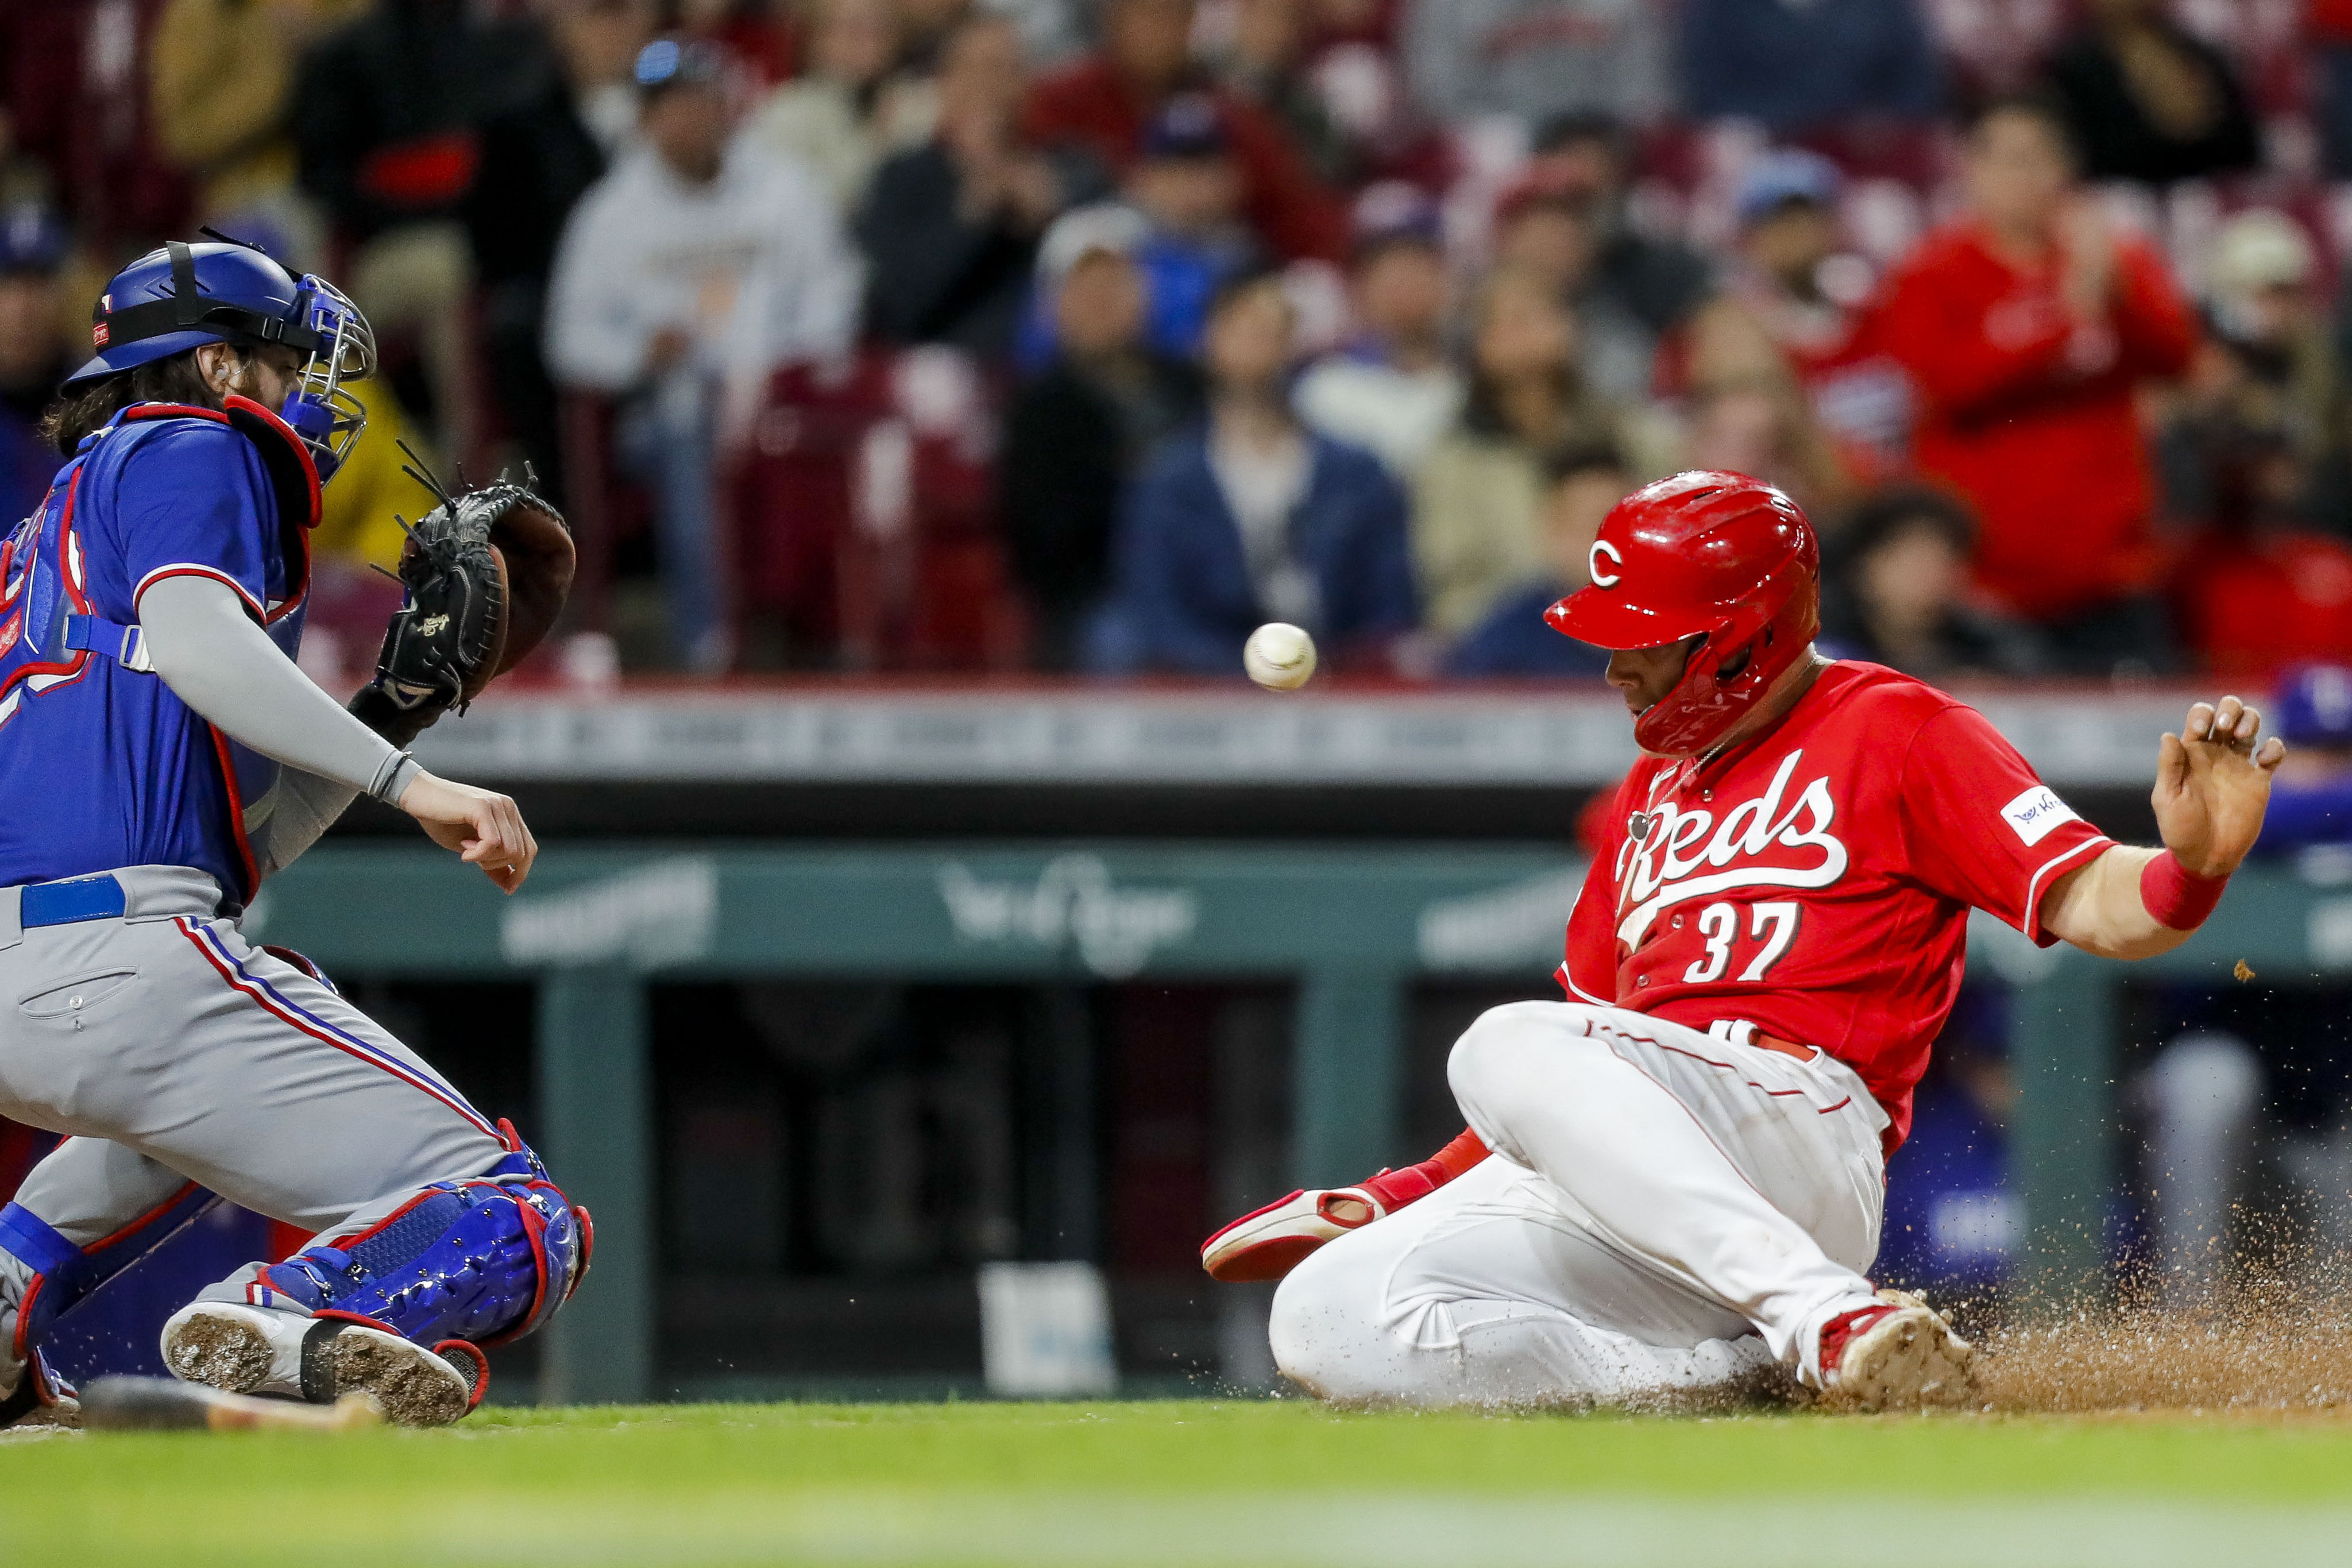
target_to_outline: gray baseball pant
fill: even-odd
[[[84,1248],[155,1211],[194,1181],[242,1206],[329,1237],[362,1229],[431,1183],[482,1175],[507,1154],[495,1127],[415,1053],[307,972],[247,942],[234,920],[216,917],[218,889],[205,874],[184,868],[134,867],[113,872],[127,891],[125,916],[24,930],[18,922],[18,889],[0,890],[0,1116],[70,1136],[25,1179],[15,1201]],[[0,1252],[0,1391],[15,1379],[7,1345],[31,1268]]]

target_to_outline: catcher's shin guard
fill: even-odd
[[[586,1209],[571,1205],[532,1153],[503,1121],[511,1153],[484,1176],[430,1184],[366,1231],[310,1247],[283,1262],[260,1269],[247,1289],[249,1303],[360,1322],[431,1347],[453,1340],[494,1346],[533,1331],[554,1315],[585,1275],[593,1245],[593,1226]]]
[[[0,1344],[0,1364],[27,1361],[47,1339],[51,1326],[63,1313],[220,1201],[216,1194],[191,1182],[153,1210],[86,1247],[76,1245],[30,1211],[13,1202],[0,1209],[0,1247],[31,1272],[18,1300],[16,1319],[6,1342]]]

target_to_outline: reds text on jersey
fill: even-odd
[[[1889,1151],[1908,1132],[1912,1093],[1960,985],[1969,909],[1981,907],[2048,946],[2036,905],[2054,877],[2090,859],[2111,841],[2072,812],[1979,712],[1932,688],[1879,666],[1843,661],[1828,668],[1778,724],[1707,759],[1643,758],[1622,783],[1570,925],[1560,980],[1574,999],[1656,1015],[1703,1031],[1717,1022],[1752,1023],[1762,1033],[1822,1049],[1854,1068],[1889,1114]]]

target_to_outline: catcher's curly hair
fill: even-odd
[[[63,456],[71,456],[84,438],[101,428],[125,407],[143,402],[162,402],[211,408],[220,407],[221,401],[203,379],[193,348],[115,374],[68,388],[47,409],[37,427],[38,436]]]

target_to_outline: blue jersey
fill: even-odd
[[[274,784],[278,764],[227,740],[148,670],[121,629],[135,626],[138,595],[154,581],[193,574],[227,584],[289,658],[297,650],[309,575],[308,529],[317,519],[316,474],[289,428],[256,405],[234,398],[228,413],[163,405],[136,405],[88,440],[58,473],[40,510],[20,523],[0,550],[0,887],[64,878],[133,865],[189,866],[213,876],[232,910],[250,899],[259,878],[246,837],[245,811]]]

